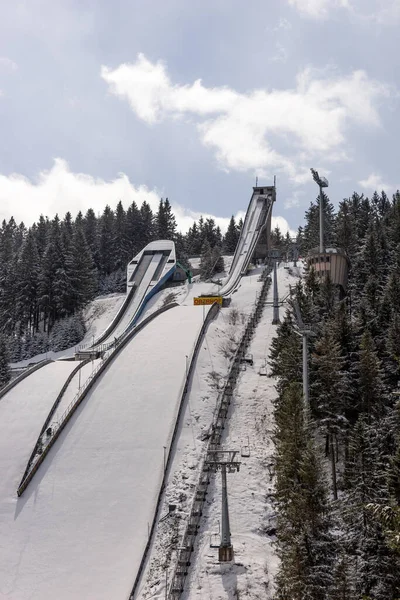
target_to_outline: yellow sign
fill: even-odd
[[[194,300],[194,305],[211,305],[216,302],[221,305],[222,305],[222,298],[223,297],[220,296],[216,297],[195,297]]]

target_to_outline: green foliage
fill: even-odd
[[[396,600],[400,591],[400,515],[400,458],[399,419],[391,392],[400,381],[400,226],[400,194],[396,193],[391,202],[384,194],[374,194],[371,200],[356,194],[340,203],[337,218],[328,208],[326,246],[336,243],[347,252],[351,262],[348,297],[341,301],[331,282],[318,280],[314,269],[310,269],[303,280],[291,291],[298,301],[304,322],[312,326],[316,335],[309,343],[310,357],[310,400],[315,429],[307,425],[299,386],[295,394],[293,387],[301,384],[300,342],[292,316],[288,314],[279,328],[270,353],[272,374],[278,378],[276,408],[276,460],[278,519],[278,551],[281,561],[277,582],[277,599],[324,598],[335,600]],[[318,245],[318,205],[312,205],[306,216],[306,226],[297,235],[302,251]],[[310,556],[314,547],[330,567],[330,573],[318,570],[326,588],[314,584]],[[308,545],[302,544],[309,514],[322,515],[315,538],[307,538]],[[303,490],[307,486],[319,500],[312,506]],[[330,469],[332,474],[332,493],[323,477]],[[307,471],[300,471],[301,461],[306,461]],[[310,454],[306,441],[313,444]],[[305,483],[304,472],[310,475]]]
[[[11,376],[8,361],[9,363],[9,356],[5,337],[0,335],[0,388],[4,387],[10,380]]]
[[[276,499],[278,510],[278,553],[281,561],[276,581],[277,593],[275,597],[279,600],[302,600],[306,598],[318,600],[328,600],[334,582],[332,572],[335,544],[329,530],[330,524],[330,514],[322,469],[317,454],[314,442],[312,429],[305,420],[301,386],[297,384],[290,384],[281,397],[275,411],[276,429],[275,439],[276,451]]]
[[[233,215],[232,215],[226,234],[225,234],[223,246],[225,252],[229,254],[234,254],[239,239],[240,233],[238,226],[237,226]]]

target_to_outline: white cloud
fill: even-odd
[[[18,65],[8,57],[1,57],[0,55],[0,69],[5,69],[9,70],[14,71],[18,68]]]
[[[375,191],[390,190],[394,188],[394,186],[383,181],[381,176],[375,173],[371,173],[367,178],[358,182],[360,186],[369,191]]]
[[[400,19],[400,0],[371,0],[367,6],[365,0],[325,0],[287,0],[289,4],[295,8],[304,16],[315,19],[327,19],[337,8],[346,8],[351,16],[355,17],[361,22],[370,23],[375,26],[377,25],[388,26],[396,24]]]
[[[291,196],[290,196],[284,200],[284,208],[287,209],[296,207],[300,206],[301,200],[301,198],[305,195],[305,191],[297,190],[293,192]],[[308,179],[309,177],[309,172],[308,174]]]
[[[288,231],[291,237],[295,237],[297,232],[294,230],[290,229],[288,223],[284,217],[278,216],[276,217],[272,217],[271,222],[271,228],[272,230],[278,226],[280,230],[283,235],[287,235],[286,234]]]
[[[121,173],[114,179],[110,181],[95,178],[89,175],[81,173],[73,173],[65,160],[57,158],[50,170],[40,172],[35,182],[19,174],[0,175],[0,220],[9,219],[12,215],[17,222],[23,221],[29,227],[42,213],[52,218],[57,212],[62,218],[68,210],[75,216],[80,209],[84,214],[88,208],[93,208],[96,214],[102,213],[107,203],[114,209],[120,199],[126,209],[134,200],[139,206],[144,200],[149,203],[153,211],[157,210],[161,194],[166,196],[156,189],[151,190],[143,185],[136,186],[131,183],[127,175]],[[201,213],[189,210],[171,201],[179,229],[185,233],[195,220],[199,219]],[[223,232],[227,229],[231,217],[217,217],[202,212],[204,218],[213,217]],[[279,216],[272,219],[273,223],[279,223],[283,232],[289,228],[286,220]],[[240,212],[236,215],[237,219],[245,216],[245,212]]]
[[[277,25],[273,28],[273,31],[279,33],[283,31],[290,31],[292,28],[292,24],[285,18],[280,18]]]
[[[269,62],[271,62],[286,63],[288,58],[288,52],[286,48],[279,42],[276,42],[275,47],[275,53],[269,58]]]
[[[350,8],[350,4],[348,0],[288,0],[290,5],[294,7],[301,13],[307,16],[314,18],[326,18],[330,10],[334,8]]]
[[[387,26],[394,25],[398,23],[400,19],[400,0],[386,0],[382,3],[381,1],[376,2],[376,8],[372,13],[360,15],[366,19],[370,21],[375,25],[375,24]]]
[[[115,69],[102,67],[101,74],[113,94],[128,101],[134,113],[151,126],[164,119],[188,116],[195,122],[202,143],[214,151],[221,169],[229,170],[263,172],[270,176],[280,171],[294,181],[302,180],[311,160],[322,155],[329,160],[329,156],[337,158],[346,146],[346,129],[349,124],[377,127],[380,121],[376,105],[378,99],[390,96],[390,87],[371,79],[365,71],[357,70],[346,76],[337,76],[308,68],[298,73],[295,88],[283,90],[257,89],[244,94],[225,87],[206,88],[200,79],[191,84],[179,85],[172,83],[163,62],[152,63],[141,53],[134,64],[123,64]]]

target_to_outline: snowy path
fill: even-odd
[[[273,490],[272,471],[273,444],[271,438],[273,426],[272,416],[273,408],[272,402],[275,396],[274,380],[258,374],[268,356],[271,342],[277,329],[272,324],[273,306],[266,306],[249,349],[253,355],[254,366],[247,365],[239,380],[230,409],[221,448],[239,450],[250,444],[250,457],[241,457],[240,473],[228,475],[230,521],[235,557],[235,565],[219,565],[218,560],[218,550],[210,547],[211,536],[218,531],[221,507],[221,483],[219,473],[210,484],[207,504],[196,550],[183,596],[183,600],[196,600],[210,598],[214,600],[236,597],[235,593],[254,599],[272,597],[273,579],[276,570],[277,562],[273,546],[274,537],[270,535],[274,527],[274,510],[271,499]],[[296,281],[282,266],[278,271],[279,297],[283,298],[289,290],[288,286]],[[268,298],[272,301],[272,286]]]
[[[147,538],[147,524],[152,518],[163,469],[164,446],[168,447],[174,423],[186,368],[186,355],[190,355],[202,323],[202,312],[196,307],[177,307],[161,315],[132,339],[95,386],[63,432],[23,496],[17,502],[8,486],[1,488],[4,498],[1,520],[1,540],[7,540],[7,544],[0,545],[0,599],[5,600],[92,600],[126,599],[129,594]],[[37,435],[36,429],[27,447],[30,452]],[[22,408],[31,419],[29,406]],[[40,414],[38,430],[44,420]],[[10,435],[3,435],[8,445]],[[7,461],[14,467],[14,459]],[[23,468],[28,457],[24,455]]]

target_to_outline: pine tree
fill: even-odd
[[[126,232],[127,240],[129,261],[147,244],[143,244],[143,233],[141,225],[141,214],[134,200],[126,212]]]
[[[203,244],[202,249],[200,264],[200,272],[202,279],[207,279],[211,276],[212,266],[212,260],[213,260],[211,247],[208,241],[206,239]]]
[[[132,257],[130,255],[130,246],[128,237],[127,216],[121,201],[119,201],[117,205],[115,213],[114,232],[115,246],[114,250],[115,254],[114,270],[118,270],[125,271],[127,264]]]
[[[277,600],[329,600],[334,582],[332,570],[335,557],[335,543],[329,531],[331,520],[324,483],[324,479],[314,446],[312,430],[305,423],[301,385],[291,383],[283,394],[280,402],[275,411],[276,431],[275,437],[276,453],[276,498],[278,510],[278,552],[280,564],[276,580]]]
[[[47,243],[48,236],[51,228],[51,226],[48,218],[41,215],[34,231],[36,243],[40,259],[43,256]]]
[[[157,239],[170,240],[174,241],[175,237],[176,229],[176,221],[172,211],[172,208],[169,202],[168,197],[165,200],[161,199],[159,204],[159,208],[155,218],[155,224]]]
[[[0,388],[4,387],[11,379],[11,375],[9,365],[9,358],[8,354],[6,341],[3,335],[0,335]]]
[[[71,300],[70,313],[74,312],[84,306],[87,302],[93,298],[96,282],[93,259],[82,228],[76,228],[71,241],[70,249],[67,256],[66,265],[68,277],[71,287]]]
[[[90,249],[94,263],[98,271],[100,268],[100,259],[99,236],[99,228],[97,219],[93,209],[88,209],[83,222],[83,229],[85,237]]]
[[[145,200],[140,207],[139,229],[138,236],[139,243],[141,248],[145,247],[148,244],[155,239],[154,222],[154,215],[149,204]]]
[[[4,220],[0,231],[0,325],[3,332],[12,333],[17,323],[16,307],[15,303],[16,287],[16,280],[15,276],[17,264],[17,260],[15,238],[18,228],[12,216],[8,223]]]
[[[68,211],[65,215],[64,220],[60,223],[61,234],[61,238],[63,246],[66,252],[67,252],[72,239],[73,231],[72,214]]]
[[[279,226],[276,226],[274,230],[271,231],[271,245],[273,248],[282,252],[285,250],[285,239],[280,230]]]
[[[20,252],[17,270],[16,299],[18,316],[21,322],[22,329],[28,328],[32,333],[38,329],[39,325],[38,302],[38,291],[40,268],[40,259],[36,243],[35,236],[32,230],[29,230]]]
[[[60,314],[65,314],[65,308],[64,304],[65,300],[65,252],[61,240],[59,221],[57,215],[52,222],[45,251],[43,255],[39,277],[38,290],[38,297],[40,310],[43,315],[43,325],[44,331],[49,331]]]
[[[303,237],[302,252],[307,251],[315,248],[319,246],[319,207],[320,199],[318,196],[316,203],[311,203],[310,208],[306,211],[305,218],[306,222],[303,233]],[[324,225],[324,243],[325,247],[331,247],[336,245],[335,222],[334,207],[324,192],[323,197]]]
[[[99,248],[100,268],[102,273],[108,275],[112,273],[115,263],[115,242],[114,219],[114,214],[109,205],[107,205],[104,210],[103,214],[100,221],[100,237]]]
[[[347,428],[347,421],[345,416],[350,379],[345,371],[345,361],[342,355],[340,344],[335,338],[332,329],[332,323],[328,320],[320,339],[316,342],[312,359],[313,369],[313,376],[311,388],[312,404],[315,408],[319,423],[325,431],[326,439],[326,455],[330,457],[331,465],[333,496],[337,500],[337,485],[336,464],[338,460],[337,451],[337,444],[343,437]]]
[[[195,256],[201,254],[201,244],[200,233],[196,222],[189,228],[186,238],[186,246],[189,256]]]
[[[302,360],[301,341],[294,329],[294,324],[291,311],[287,311],[282,323],[278,327],[276,337],[272,340],[269,361],[271,368],[271,376],[278,378],[277,389],[280,397],[290,383],[302,381]]]
[[[362,415],[355,426],[350,439],[350,452],[346,462],[345,479],[347,487],[344,499],[343,513],[346,526],[346,544],[351,560],[353,579],[358,597],[367,596],[379,600],[394,598],[395,591],[399,584],[399,568],[398,559],[387,547],[381,526],[374,518],[368,508],[368,503],[388,502],[389,494],[385,467],[387,462],[385,439],[387,435],[385,422],[372,418],[369,423],[366,415]]]
[[[385,409],[387,402],[380,360],[379,360],[372,337],[368,330],[362,336],[360,345],[359,360],[355,365],[357,390],[357,407],[360,413],[364,414],[369,423],[373,416],[382,416],[386,413]]]
[[[357,247],[356,230],[354,221],[350,206],[349,200],[346,199],[339,203],[339,210],[337,215],[335,227],[336,231],[336,236],[339,248],[340,248],[346,252],[348,256],[353,257]]]
[[[211,272],[210,276],[212,276],[217,273],[222,273],[224,270],[224,260],[222,255],[221,248],[215,245],[213,249],[212,247],[211,256]]]

